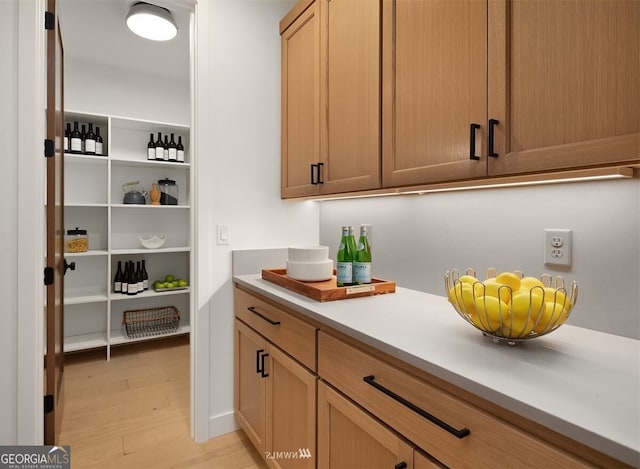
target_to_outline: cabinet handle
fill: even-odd
[[[475,160],[480,160],[480,156],[475,156],[476,140],[476,131],[482,127],[478,124],[471,123],[473,124],[470,124],[470,159]]]
[[[311,172],[310,177],[312,186],[313,185],[317,185],[318,183],[315,177],[316,171],[315,171],[318,165],[316,164],[311,164],[310,166]]]
[[[261,356],[261,362],[260,373],[262,378],[265,378],[269,376],[269,374],[265,372],[265,358],[269,356],[269,354],[267,353],[263,353]]]
[[[402,461],[394,466],[394,469],[406,469],[408,467],[406,462]]]
[[[264,349],[258,349],[256,352],[256,373],[263,373],[263,370],[261,366],[261,353],[265,352],[264,351]]]
[[[458,438],[462,439],[470,434],[470,430],[466,428],[458,430],[429,413],[414,404],[388,389],[376,382],[374,375],[370,375],[363,378],[366,383],[372,386],[416,413],[430,421]]]
[[[258,312],[253,306],[249,306],[251,307],[247,307],[248,310],[272,325],[277,326],[275,325],[280,325],[280,321],[274,321],[271,319]]]
[[[322,179],[322,168],[324,165],[324,163],[320,162],[318,163],[317,164],[317,183],[320,184],[324,184],[324,182]]]
[[[495,126],[499,124],[499,120],[495,119],[489,119],[488,124],[488,156],[493,157],[497,157],[500,155],[494,151],[494,140]]]

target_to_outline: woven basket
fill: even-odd
[[[164,307],[124,311],[122,322],[128,338],[138,338],[154,336],[177,332],[180,320],[180,313],[176,307],[171,306]]]

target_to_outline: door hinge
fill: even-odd
[[[44,414],[48,414],[54,410],[54,399],[53,395],[49,394],[44,396]]]
[[[49,11],[45,11],[45,29],[48,30],[53,30],[55,26],[55,15]]]
[[[47,286],[52,285],[54,282],[54,269],[51,267],[45,267],[44,272],[44,285]]]
[[[47,157],[53,157],[54,155],[54,144],[53,140],[49,139],[45,139],[44,144],[44,156]]]

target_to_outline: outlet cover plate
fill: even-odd
[[[547,265],[552,265],[570,267],[572,263],[572,230],[568,229],[544,229],[544,263]]]

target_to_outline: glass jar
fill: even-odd
[[[178,205],[178,187],[175,181],[167,178],[158,181],[158,185],[160,192],[161,190],[160,203],[162,205]]]
[[[74,253],[87,252],[89,247],[89,240],[87,230],[81,229],[78,227],[72,230],[68,230],[65,236],[65,253]]]

